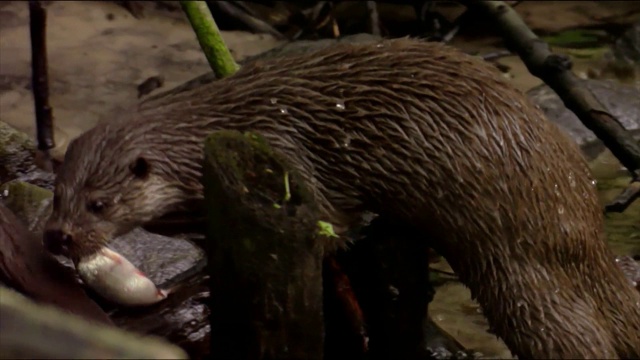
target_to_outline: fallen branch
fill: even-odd
[[[211,67],[217,78],[222,78],[234,73],[239,69],[239,65],[236,63],[227,47],[211,14],[205,1],[180,1],[181,6],[188,18],[196,34],[201,47]]]
[[[548,45],[533,33],[514,10],[502,1],[460,1],[465,5],[490,17],[498,27],[508,45],[517,52],[531,73],[542,80],[557,93],[568,109],[575,113],[587,128],[594,132],[620,161],[631,173],[634,180],[640,179],[640,145],[612,114],[604,107],[592,93],[580,84],[581,80],[571,72],[571,63],[568,57],[552,53]]]

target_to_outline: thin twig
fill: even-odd
[[[627,208],[635,201],[640,198],[640,181],[636,180],[631,182],[615,199],[605,206],[605,212],[623,212]]]
[[[50,156],[49,150],[55,147],[53,135],[53,118],[52,111],[49,101],[48,68],[46,45],[46,11],[42,6],[41,1],[29,1],[30,26],[32,64],[32,88],[34,100],[36,123],[38,148],[43,154],[45,158],[45,162],[44,166],[49,169],[53,167]]]
[[[239,20],[242,22],[252,30],[257,33],[267,33],[272,35],[278,39],[286,39],[286,37],[268,23],[248,13],[237,5],[230,1],[216,1],[215,4],[224,12],[230,16]]]
[[[447,43],[449,43],[455,36],[458,32],[460,28],[460,25],[454,25],[451,30],[450,30],[443,36],[442,41],[442,42]]]
[[[377,5],[375,1],[367,1],[367,7],[369,14],[370,23],[371,29],[371,34],[378,36],[382,35],[381,34],[380,26],[379,21],[379,16],[377,8]]]
[[[497,50],[499,51],[491,52],[490,52],[480,56],[486,61],[491,61],[496,60],[500,58],[512,55],[510,51],[506,50]]]
[[[568,109],[575,113],[587,128],[594,132],[620,161],[631,173],[634,180],[640,179],[640,145],[612,114],[604,107],[592,93],[581,85],[581,80],[571,72],[571,64],[568,58],[551,52],[548,45],[534,34],[527,26],[516,12],[502,1],[460,1],[465,5],[490,17],[500,30],[504,39],[519,55],[527,67],[531,74],[541,79],[558,94]]]
[[[211,67],[217,78],[221,78],[233,74],[239,69],[239,65],[235,62],[224,41],[205,1],[180,1],[181,6],[188,18],[196,34],[202,49]]]
[[[329,2],[325,1],[320,1],[312,8],[310,19],[309,17],[310,22],[315,23],[318,19],[318,18],[321,13],[321,12],[327,4]]]

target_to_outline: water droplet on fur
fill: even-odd
[[[559,190],[559,188],[558,184],[554,184],[554,193],[558,196],[562,195],[561,194]]]
[[[519,307],[521,307],[525,305],[526,304],[524,300],[518,300],[516,304]]]
[[[595,179],[591,181],[591,185],[595,187],[597,184],[597,179],[596,181]]]
[[[336,108],[338,108],[340,110],[345,110],[346,107],[344,101],[340,100],[338,100],[336,104]]]
[[[568,175],[570,186],[573,188],[575,188],[576,184],[576,181],[573,172],[569,172],[569,175]]]
[[[350,146],[351,141],[351,137],[348,136],[344,138],[342,142],[342,147],[346,148]]]
[[[378,48],[383,48],[384,46],[384,44],[380,43],[379,43],[375,46]]]
[[[588,199],[590,196],[586,191],[582,193],[582,195],[584,199]]]
[[[278,260],[278,255],[276,254],[270,254],[270,257],[276,261]]]
[[[546,328],[544,327],[540,327],[540,332],[545,332],[546,330]]]
[[[558,212],[560,215],[564,214],[565,210],[563,206],[562,205],[558,207]]]
[[[271,104],[277,104],[278,100],[275,98],[271,98],[270,100]]]
[[[389,285],[389,293],[392,295],[394,299],[398,297],[399,295],[399,290],[395,287],[393,285]]]
[[[288,110],[284,107],[282,107],[279,109],[281,114],[288,114]]]
[[[8,189],[6,189],[4,190],[2,195],[5,197],[6,197],[10,194],[9,193]]]

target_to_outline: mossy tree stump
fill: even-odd
[[[323,359],[322,250],[318,210],[301,179],[280,155],[274,152],[262,137],[233,131],[219,131],[209,136],[205,143],[204,184],[208,221],[207,238],[211,299],[211,353],[219,359]]]

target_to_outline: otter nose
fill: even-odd
[[[51,253],[55,255],[64,255],[68,254],[69,246],[72,240],[72,236],[60,230],[48,230],[44,232],[43,240],[43,244],[45,249]]]

